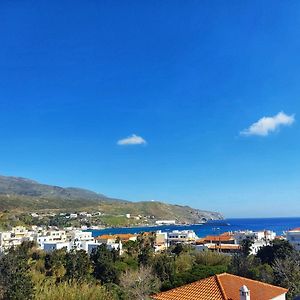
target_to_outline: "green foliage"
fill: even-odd
[[[142,223],[140,220],[126,218],[125,216],[111,215],[104,215],[106,216],[101,216],[101,221],[103,225],[111,227],[122,227],[138,225]]]
[[[137,259],[131,256],[127,256],[125,254],[122,258],[122,262],[126,264],[127,268],[132,269],[137,269],[139,265],[138,266],[138,262]]]
[[[84,250],[80,250],[78,251],[74,250],[66,254],[65,265],[66,272],[65,275],[66,279],[70,281],[74,281],[81,282],[86,281],[89,279],[91,263],[90,262],[89,255]]]
[[[196,264],[201,265],[211,266],[215,266],[220,265],[229,266],[229,265],[231,261],[231,257],[227,255],[225,255],[219,252],[205,251],[201,252],[197,252],[195,255],[195,260]]]
[[[227,271],[227,267],[222,265],[218,266],[212,266],[194,265],[191,269],[185,272],[180,273],[176,273],[172,281],[167,281],[163,283],[162,290],[166,290],[199,280],[213,275],[222,273]]]
[[[1,258],[0,263],[0,277],[1,295],[1,299],[12,300],[29,300],[34,298],[34,287],[29,271],[28,261],[29,257],[28,253],[30,244],[28,243],[22,245],[16,249],[11,248],[9,252]]]
[[[91,260],[93,264],[93,274],[95,278],[99,280],[103,283],[117,283],[118,281],[118,271],[114,263],[117,259],[117,254],[114,252],[107,249],[106,245],[102,244],[101,245],[92,251],[91,256]]]
[[[254,242],[253,238],[249,237],[246,237],[246,238],[242,240],[241,245],[241,251],[244,256],[248,256],[250,255],[252,246]]]
[[[229,272],[243,277],[252,278],[252,269],[257,267],[261,261],[252,255],[248,256],[246,256],[242,253],[240,253],[238,254],[233,255],[230,266],[229,267]]]
[[[153,258],[154,253],[153,242],[154,244],[153,234],[146,235],[140,234],[137,239],[139,255],[138,253],[138,261],[139,265],[141,265],[146,266],[151,265]]]
[[[53,284],[47,281],[42,284],[37,286],[36,300],[56,300],[60,299],[71,300],[114,300],[116,299],[112,293],[108,291],[105,287],[90,283],[81,283],[79,284],[75,282],[69,283],[66,282],[58,284]]]
[[[143,265],[146,266],[151,264],[153,255],[153,250],[150,246],[146,246],[148,247],[143,248],[139,254],[138,257],[138,261],[139,265]]]
[[[192,267],[194,263],[194,257],[187,253],[182,253],[176,257],[175,260],[175,268],[177,273],[182,273],[187,271],[192,268]]]
[[[138,241],[134,241],[130,240],[124,243],[123,244],[123,249],[129,256],[133,256],[138,254],[139,250],[139,245]]]
[[[287,295],[287,299],[294,299],[295,296],[300,294],[300,254],[292,248],[294,247],[284,240],[274,240],[271,244],[263,247],[259,250],[256,256],[250,255],[249,257],[242,254],[233,256],[232,261],[229,268],[229,272],[242,276],[281,286],[287,288],[289,291]]]
[[[57,282],[58,282],[62,281],[64,276],[65,276],[66,271],[65,267],[66,263],[66,254],[67,252],[65,248],[57,250],[56,250],[50,253],[47,253],[45,257],[45,263],[46,275],[55,277]]]
[[[288,299],[292,298],[300,293],[300,256],[286,241],[275,241],[269,246],[262,247],[257,256],[251,255],[246,255],[247,251],[230,257],[216,252],[195,252],[189,247],[177,245],[163,253],[153,253],[153,235],[141,234],[136,242],[127,242],[124,255],[120,256],[117,251],[110,251],[104,244],[95,249],[90,256],[85,251],[75,251],[67,252],[65,248],[48,253],[36,249],[35,244],[31,242],[24,242],[21,246],[11,250],[0,258],[0,299],[16,300],[35,299],[71,299],[78,300],[109,299],[121,300],[148,299],[150,294],[179,286],[220,273],[227,272],[281,286],[289,288]]]
[[[162,282],[169,281],[167,282],[172,282],[175,275],[175,266],[174,257],[170,255],[167,253],[163,253],[155,257],[153,265],[153,269],[159,278]]]
[[[263,263],[267,263],[270,265],[274,263],[275,259],[284,259],[289,256],[293,254],[295,251],[292,246],[288,241],[282,240],[274,240],[270,245],[263,247],[258,251],[257,256],[262,262]]]
[[[265,282],[270,284],[274,283],[274,273],[273,269],[269,264],[265,264],[257,263],[257,265],[252,266],[249,271],[249,277],[253,279]]]
[[[230,258],[222,254],[217,253],[205,252],[201,253],[190,251],[185,252],[181,251],[181,255],[177,255],[165,253],[156,256],[153,268],[162,282],[162,290],[166,290],[204,278],[209,276],[227,271]],[[187,246],[186,250],[189,249]]]
[[[183,252],[185,251],[185,246],[181,243],[177,243],[173,249],[172,248],[172,253],[176,254],[174,255],[179,255]]]

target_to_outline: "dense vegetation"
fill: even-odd
[[[75,251],[67,252],[63,249],[47,253],[36,248],[33,242],[27,242],[16,248],[11,250],[0,259],[0,299],[95,299],[113,299],[117,300],[136,299],[148,299],[151,294],[174,287],[218,273],[226,271],[230,262],[229,257],[216,253],[197,253],[188,246],[178,245],[161,254],[155,254],[153,250],[154,235],[140,235],[137,241],[130,241],[124,244],[124,253],[121,257],[117,251],[108,251],[105,245],[101,245],[89,255],[83,251]]]
[[[219,273],[227,272],[289,288],[288,300],[300,293],[300,256],[287,241],[274,241],[271,245],[263,247],[256,256],[249,255],[249,247],[251,247],[251,241],[245,241],[241,253],[232,257],[214,252],[196,252],[192,247],[179,244],[162,253],[154,253],[153,248],[154,234],[140,235],[137,240],[124,243],[124,253],[121,257],[117,251],[108,251],[105,245],[101,245],[89,255],[83,251],[76,251],[66,252],[64,249],[46,253],[36,248],[33,242],[27,242],[16,248],[11,250],[0,259],[0,299],[14,299],[18,300],[33,299],[41,300],[52,299],[73,299],[90,300],[97,299],[120,300],[149,299],[149,295],[201,279]]]
[[[289,242],[285,240],[275,240],[269,245],[263,247],[258,251],[257,255],[249,255],[249,250],[253,241],[247,239],[243,241],[242,252],[232,257],[231,263],[229,266],[229,272],[235,274],[268,283],[284,287],[289,289],[288,295],[287,299],[294,299],[294,297],[300,295],[300,256],[299,252],[295,250]]]

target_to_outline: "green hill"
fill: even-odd
[[[174,219],[180,222],[196,223],[206,219],[223,219],[219,213],[199,210],[191,208],[187,206],[173,205],[155,201],[145,202],[132,202],[119,199],[110,198],[106,196],[88,190],[77,188],[66,188],[42,184],[32,180],[18,177],[12,177],[0,176],[0,210],[3,211],[7,210],[19,212],[46,211],[65,211],[70,212],[83,210],[86,211],[100,211],[106,214],[117,215],[129,213],[133,215],[151,216],[155,219]]]

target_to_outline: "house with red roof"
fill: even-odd
[[[230,274],[224,273],[223,274],[215,275],[208,278],[197,281],[165,292],[162,292],[152,296],[152,300],[285,300],[288,290],[284,288],[268,284],[258,281]]]

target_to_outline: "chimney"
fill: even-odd
[[[240,290],[240,300],[250,300],[250,290],[246,287],[248,286],[243,285],[240,289],[239,292]]]

